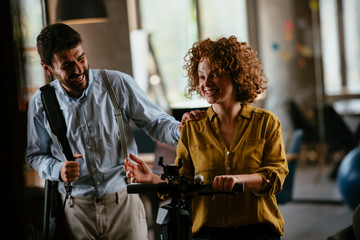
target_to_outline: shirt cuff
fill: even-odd
[[[63,164],[63,162],[58,162],[54,164],[52,171],[51,177],[51,181],[62,181],[60,177],[60,171],[61,167]]]
[[[176,136],[179,141],[181,134],[181,133],[177,127]]]
[[[269,175],[271,176],[268,176],[269,174],[262,172],[256,172],[262,177],[263,181],[263,185],[261,190],[257,192],[254,192],[255,196],[262,197],[267,197],[272,195],[276,193],[277,186],[277,182],[276,175],[272,174]]]

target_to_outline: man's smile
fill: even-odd
[[[85,80],[85,75],[84,73],[79,75],[73,76],[74,77],[70,78],[70,81],[76,83],[76,84],[80,84],[84,82]]]

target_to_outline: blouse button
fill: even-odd
[[[225,153],[228,155],[231,153],[228,151]]]

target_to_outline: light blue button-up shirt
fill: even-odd
[[[80,166],[80,177],[73,184],[72,196],[102,196],[116,192],[125,188],[123,161],[120,138],[112,104],[99,71],[95,69],[89,69],[89,85],[80,98],[71,98],[65,92],[57,79],[51,83],[54,88],[67,125],[67,136],[73,152],[83,154],[83,158],[77,160]],[[106,70],[109,80],[113,87],[120,103],[124,118],[124,128],[128,153],[137,154],[137,148],[130,124],[131,120],[139,127],[143,129],[154,138],[169,145],[176,146],[180,135],[178,128],[179,122],[167,114],[153,103],[136,83],[132,77],[121,72]],[[65,157],[54,142],[57,138],[52,135],[41,99],[41,93],[39,89],[30,100],[28,111],[28,135],[27,158],[29,163],[39,174],[41,178],[60,181],[59,192],[65,193],[64,183],[60,179],[60,170]]]

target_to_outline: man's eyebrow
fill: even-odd
[[[71,64],[75,62],[73,61],[67,61],[63,62],[61,66],[63,67],[69,64]],[[86,55],[84,51],[79,57],[76,58],[78,59],[84,57]]]
[[[84,51],[78,58],[80,58],[86,55]]]
[[[65,66],[73,63],[73,61],[66,61],[62,63],[61,66],[61,67],[65,67]]]

